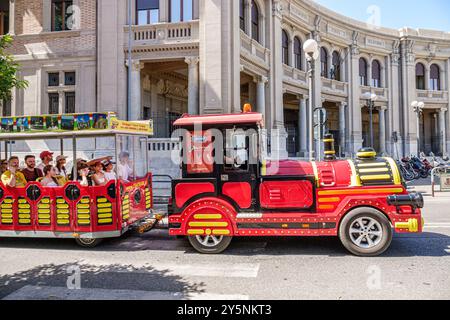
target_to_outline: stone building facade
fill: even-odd
[[[284,137],[279,145],[272,144],[272,148],[278,148],[291,157],[304,156],[307,149],[307,101],[311,98],[314,106],[327,109],[327,129],[335,135],[340,153],[351,155],[369,143],[369,110],[362,94],[369,92],[377,95],[373,120],[375,136],[374,145],[380,153],[399,155],[415,153],[417,149],[417,118],[411,105],[412,101],[423,101],[425,106],[419,125],[422,152],[446,153],[450,146],[450,32],[406,28],[396,30],[368,25],[333,12],[309,0],[132,0],[130,9],[127,0],[1,0],[0,11],[1,31],[13,34],[16,41],[11,51],[23,67],[19,75],[30,82],[29,89],[15,91],[11,102],[2,102],[2,114],[42,114],[56,112],[114,111],[126,118],[128,67],[131,68],[132,119],[154,118],[156,125],[156,132],[159,137],[169,136],[173,120],[184,113],[203,114],[240,112],[242,105],[248,102],[265,115],[266,126],[269,130],[278,129]],[[317,40],[321,49],[320,58],[315,61],[314,92],[310,95],[308,87],[307,62],[301,46],[309,37]],[[128,66],[128,34],[131,34],[131,66]],[[130,11],[132,28],[128,27]]]

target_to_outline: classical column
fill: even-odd
[[[386,154],[386,116],[385,116],[387,108],[386,106],[381,106],[379,109],[379,132],[380,148],[379,153],[382,155]]]
[[[265,99],[266,95],[265,88],[266,84],[268,81],[267,77],[263,76],[262,76],[257,79],[257,92],[256,96],[257,102],[256,109],[257,107],[257,112],[261,113],[265,117],[266,106]]]
[[[282,29],[281,25],[282,15],[282,6],[281,1],[275,0],[272,5],[272,31],[273,35],[272,40],[272,68],[271,72],[272,86],[272,97],[273,119],[272,129],[271,150],[272,157],[283,159],[289,158],[286,147],[287,141],[287,134],[284,125],[283,84],[283,77],[284,71],[282,63]]]
[[[308,152],[308,139],[307,141],[308,135],[307,102],[307,97],[302,97],[304,98],[299,98],[299,119],[298,124],[299,122],[298,129],[299,134],[300,152],[300,156],[306,157]]]
[[[15,35],[15,0],[9,0],[9,34],[14,35]]]
[[[199,57],[188,57],[184,59],[188,66],[189,73],[188,78],[188,114],[193,115],[199,115]]]
[[[352,152],[353,155],[361,148],[363,143],[362,136],[362,118],[360,98],[361,94],[360,84],[359,77],[359,64],[360,54],[358,46],[354,44],[350,48],[350,55],[348,55],[349,63],[350,86],[349,109],[349,135],[351,138],[347,152]]]
[[[430,88],[430,67],[426,65],[425,66],[425,90],[429,90]]]
[[[340,149],[340,153],[339,155],[345,154],[346,150],[346,140],[345,142],[346,134],[346,110],[347,104],[346,102],[342,102],[339,106],[339,133]]]
[[[141,97],[141,71],[143,68],[143,63],[139,60],[132,60],[131,80],[131,113],[129,116],[129,120],[133,121],[141,119],[142,108]]]
[[[446,138],[446,124],[445,117],[447,110],[446,108],[441,108],[439,114],[440,132],[439,139],[441,146],[442,154],[445,155],[447,154],[447,150],[446,141],[445,136]]]

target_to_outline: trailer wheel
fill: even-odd
[[[226,250],[231,243],[232,237],[219,236],[209,235],[204,236],[189,236],[188,238],[190,243],[194,248],[196,250],[200,253],[205,254],[219,254]]]
[[[85,248],[94,248],[99,245],[102,241],[102,239],[84,238],[76,238],[75,240],[78,245]]]
[[[388,249],[391,243],[393,235],[391,224],[384,214],[377,210],[372,208],[365,207],[363,208],[358,208],[352,211],[344,217],[341,223],[339,231],[339,238],[346,249],[356,256],[368,257],[372,257],[380,255]]]

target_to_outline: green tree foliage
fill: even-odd
[[[12,45],[13,39],[10,35],[0,36],[0,101],[5,100],[11,100],[11,93],[14,88],[24,89],[28,87],[28,82],[17,78],[17,73],[20,68],[19,64],[15,62],[12,56],[6,52],[6,49]]]

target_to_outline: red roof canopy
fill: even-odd
[[[184,127],[188,126],[192,126],[196,124],[206,125],[223,124],[258,124],[263,126],[263,117],[261,113],[241,113],[239,114],[224,114],[195,116],[185,115],[181,118],[175,121],[174,125]]]

